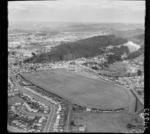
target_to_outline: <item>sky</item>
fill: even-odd
[[[97,23],[102,22],[107,22],[112,23],[110,22],[125,23],[144,23],[145,19],[145,1],[141,1],[113,0],[54,0],[50,1],[9,1],[8,4],[8,19],[10,22],[15,21],[49,21],[56,22],[54,21],[61,22],[93,22]]]

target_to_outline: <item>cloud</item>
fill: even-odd
[[[125,17],[126,21],[128,18],[131,19],[130,15],[131,16],[137,16],[138,18],[138,12],[140,16],[141,17],[143,13],[143,20],[144,18],[145,2],[139,1],[134,2],[134,1],[127,1],[101,0],[60,0],[56,1],[19,1],[8,2],[9,15],[10,19],[24,19],[26,16],[26,19],[38,20],[38,18],[43,20],[64,20],[81,20],[85,21],[91,20],[96,21],[101,20],[105,20],[109,21],[109,19],[112,20],[112,18],[116,18],[118,20],[119,17],[123,17],[124,14],[126,18]]]
[[[91,9],[95,10],[102,9],[106,9],[110,8],[115,9],[115,8],[133,10],[142,10],[146,7],[145,6],[144,2],[140,1],[135,1],[137,2],[131,1],[117,1],[111,0],[113,1],[107,0],[73,0],[61,0],[57,1],[24,1],[16,2],[18,1],[13,2],[9,2],[8,6],[10,10],[27,10],[31,8],[34,10],[34,9],[39,8],[47,9],[48,10],[49,8],[55,10],[66,10],[73,9],[75,10],[83,8]]]

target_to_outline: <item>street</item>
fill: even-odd
[[[15,84],[19,91],[20,90],[22,92],[23,92],[29,95],[37,100],[38,100],[43,103],[49,106],[50,106],[50,108],[51,110],[49,115],[48,118],[46,125],[43,132],[49,132],[49,128],[50,128],[52,123],[52,119],[55,113],[56,113],[56,109],[54,104],[50,103],[43,98],[34,94],[33,93],[26,90],[18,84],[16,79],[15,76],[11,75],[12,78]]]

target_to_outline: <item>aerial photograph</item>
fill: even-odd
[[[145,1],[97,0],[53,0],[49,1],[9,1],[8,6],[8,79],[7,130],[14,133],[20,132],[31,133],[37,132],[41,133],[45,132],[70,133],[86,133],[90,132],[107,133],[144,133],[145,129],[144,114],[144,71],[145,25]]]

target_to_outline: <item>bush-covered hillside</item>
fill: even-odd
[[[144,46],[142,46],[139,50],[131,53],[126,57],[128,58],[125,58],[126,60],[131,59],[133,59],[139,56],[144,53]]]
[[[124,46],[119,47],[121,48],[115,47],[109,51],[113,53],[113,54],[108,56],[107,60],[108,64],[112,64],[117,61],[122,61],[122,59],[123,61],[122,56],[125,52],[127,55],[124,59],[125,60],[131,60],[139,56],[144,53],[144,46],[140,46],[142,47],[138,50],[131,53],[129,52],[128,47]]]
[[[99,55],[103,53],[105,48],[110,45],[113,46],[115,46],[123,44],[127,42],[128,40],[126,39],[117,37],[113,35],[105,35],[103,36],[97,36],[85,39],[80,40],[76,42],[71,42],[66,44],[62,44],[58,46],[57,46],[50,51],[52,52],[44,53],[40,54],[39,56],[35,56],[31,58],[24,61],[25,62],[34,62],[38,63],[43,62],[52,62],[64,60],[70,60],[82,57],[86,57],[85,58],[96,56]]]
[[[115,47],[109,51],[114,54],[108,56],[108,61],[106,61],[110,64],[111,64],[117,61],[121,61],[122,60],[122,56],[125,52],[128,56],[129,52],[128,47],[126,46],[123,46],[119,47]]]

